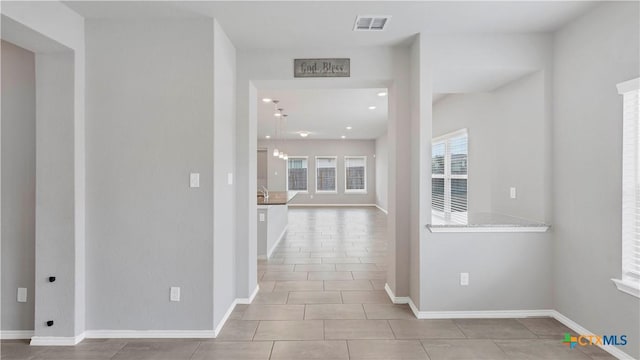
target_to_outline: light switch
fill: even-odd
[[[177,302],[181,301],[180,300],[180,287],[171,287],[170,290],[170,301]]]
[[[512,199],[516,199],[517,194],[516,193],[516,187],[510,187],[510,198]]]
[[[190,176],[190,187],[193,188],[198,188],[200,187],[199,180],[199,173],[191,173]]]
[[[260,213],[259,216],[259,220],[260,222],[264,222],[265,220],[265,215],[264,213]]]
[[[18,288],[17,295],[17,302],[19,302],[23,303],[27,302],[27,288]]]
[[[233,175],[232,173],[228,173],[227,177],[228,179],[228,185],[232,185],[233,183]]]

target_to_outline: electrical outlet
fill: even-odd
[[[510,198],[512,199],[516,199],[517,195],[516,191],[516,187],[510,187]]]
[[[190,173],[190,187],[193,188],[198,188],[200,187],[199,180],[199,173]]]
[[[28,302],[27,301],[27,288],[18,288],[17,295],[17,302],[24,303]]]
[[[265,220],[265,215],[264,213],[260,213],[259,216],[259,220],[260,222],[264,222]]]
[[[233,175],[232,173],[228,173],[227,177],[228,181],[228,185],[232,185],[233,183]]]
[[[181,301],[180,300],[180,287],[171,287],[170,290],[170,301],[177,302]]]
[[[460,285],[463,286],[468,286],[469,284],[469,273],[463,272],[464,273],[460,273]]]

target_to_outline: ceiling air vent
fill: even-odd
[[[354,27],[354,31],[380,31],[384,30],[389,21],[391,16],[357,16]]]

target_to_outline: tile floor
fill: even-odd
[[[406,359],[612,359],[607,353],[597,348],[571,349],[561,343],[563,333],[572,331],[550,318],[500,319],[417,320],[406,305],[392,305],[384,290],[386,271],[386,215],[375,208],[291,208],[289,214],[289,231],[270,259],[260,261],[258,266],[260,290],[252,305],[238,305],[217,339],[207,340],[86,340],[77,346],[60,348],[30,347],[23,341],[2,341],[1,359],[65,359],[159,360],[250,359],[276,360]]]

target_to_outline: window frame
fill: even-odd
[[[338,166],[338,156],[315,156],[315,163],[314,165],[316,170],[315,175],[315,190],[316,194],[338,194],[338,185],[337,180],[338,176],[337,172]],[[334,178],[335,190],[318,190],[318,172],[320,168],[318,166],[318,159],[335,159],[335,164],[334,168],[335,170],[334,174]]]
[[[351,155],[346,155],[343,157],[344,165],[344,194],[368,194],[367,187],[368,189],[367,178],[367,164],[368,160],[366,154],[365,156]],[[364,159],[364,189],[347,189],[347,159]]]
[[[451,206],[452,208],[451,191],[451,180],[458,179],[463,179],[467,180],[467,194],[466,203],[467,211],[464,213],[468,214],[469,204],[468,188],[469,186],[469,133],[467,128],[463,128],[432,138],[431,144],[431,151],[433,151],[433,147],[438,144],[445,144],[445,154],[444,165],[445,169],[442,174],[431,174],[432,184],[431,194],[432,193],[431,207],[432,217],[434,215],[446,220],[451,220],[452,215]],[[450,139],[458,137],[464,135],[467,137],[467,162],[466,173],[465,175],[455,174],[451,174],[451,163],[449,149],[447,143]],[[443,190],[444,194],[443,199],[443,211],[436,211],[433,206],[433,179],[443,179]],[[432,152],[430,161],[433,162],[433,154]],[[450,161],[446,161],[448,157]],[[447,193],[450,195],[447,197]]]
[[[308,156],[288,156],[288,158],[286,162],[286,187],[287,191],[295,191],[301,193],[308,193],[309,187],[309,163]],[[303,159],[307,160],[306,175],[306,190],[290,190],[289,187],[289,160],[291,159]]]
[[[622,232],[621,273],[620,279],[611,279],[619,290],[630,295],[640,298],[640,271],[631,269],[634,265],[635,256],[628,254],[634,252],[633,248],[638,244],[638,235],[635,229],[638,225],[636,218],[639,211],[637,205],[640,200],[640,96],[640,78],[636,78],[617,84],[618,93],[623,96],[622,107],[623,134],[622,155],[622,192],[621,197],[622,215],[621,228]],[[628,96],[636,98],[635,118],[624,113]]]

